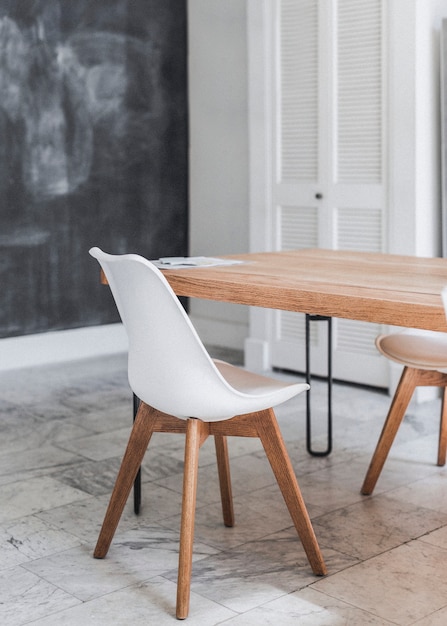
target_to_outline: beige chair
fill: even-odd
[[[447,430],[447,333],[411,329],[391,334],[379,336],[376,340],[376,346],[381,353],[388,358],[405,366],[391,404],[385,423],[361,489],[361,494],[370,495],[373,491],[400,425],[404,417],[415,388],[419,386],[436,386],[442,388],[442,400],[437,465],[442,466],[446,463]],[[443,300],[446,305],[447,291],[443,290]]]
[[[262,443],[285,501],[314,573],[324,576],[326,568],[289,458],[272,407],[277,405],[307,390],[309,386],[301,383],[290,384],[254,374],[221,361],[211,359],[176,296],[163,275],[152,263],[137,255],[109,255],[94,247],[90,252],[100,263],[108,281],[129,339],[128,377],[131,388],[141,401],[94,553],[95,558],[105,558],[127,499],[153,433],[158,431],[185,434],[185,453],[176,614],[180,620],[188,615],[189,605],[199,448],[210,435],[215,441],[224,525],[234,526],[234,518],[226,436],[259,437]]]

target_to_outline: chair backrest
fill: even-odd
[[[98,260],[106,276],[129,339],[129,360],[128,373],[130,386],[135,394],[146,403],[161,411],[183,418],[197,417],[208,421],[227,418],[234,414],[237,393],[221,375],[202,343],[177,297],[161,272],[151,262],[136,254],[110,255],[95,247],[89,253]]]

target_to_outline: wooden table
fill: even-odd
[[[447,283],[447,259],[418,257],[321,249],[304,249],[306,250],[242,254],[223,257],[243,260],[243,264],[236,265],[164,270],[164,274],[177,295],[262,307],[358,320],[377,323],[442,331],[447,331],[447,324],[440,295],[441,290]]]
[[[311,408],[310,391],[306,395],[306,444],[308,452],[316,456],[326,456],[332,451],[332,400],[331,319],[336,317],[382,324],[442,331],[447,331],[447,322],[440,294],[447,281],[447,259],[414,257],[372,253],[319,249],[243,254],[227,257],[245,261],[239,265],[170,270],[163,272],[177,295],[306,313],[306,379],[310,384],[309,320],[322,319],[328,321],[328,372],[327,449],[318,451],[313,449],[311,438]]]

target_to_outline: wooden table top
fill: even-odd
[[[221,258],[232,258],[245,261],[237,265],[164,270],[164,274],[177,295],[262,307],[401,326],[447,331],[447,325],[440,294],[441,290],[447,283],[447,259],[406,256],[321,249],[305,249],[303,250],[233,255]]]

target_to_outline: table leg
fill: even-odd
[[[332,317],[306,314],[305,319],[306,328],[305,329],[306,353],[306,383],[311,384],[310,336],[310,322],[319,322],[324,321],[328,323],[327,360],[327,375],[325,379],[327,382],[327,396],[328,400],[327,413],[327,446],[325,450],[319,451],[313,450],[312,445],[311,420],[311,389],[308,389],[306,401],[306,446],[309,454],[320,457],[327,456],[331,453],[332,449]]]
[[[134,498],[134,511],[137,516],[140,512],[141,498],[141,467],[136,476],[134,483],[134,488],[133,492]],[[138,397],[133,393],[133,416],[134,422],[138,410],[140,401]]]

